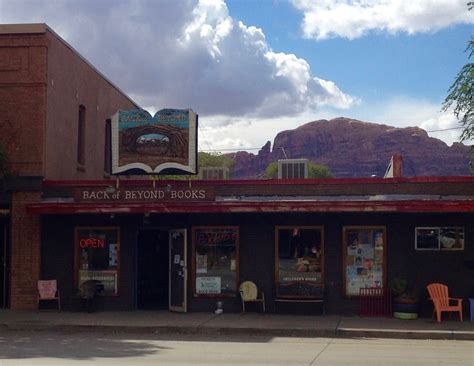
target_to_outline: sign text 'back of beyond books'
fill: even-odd
[[[177,202],[181,201],[185,202],[194,201],[215,201],[215,191],[212,187],[200,188],[186,188],[178,187],[169,189],[163,188],[156,188],[130,189],[122,188],[118,189],[113,192],[108,192],[107,189],[85,189],[77,188],[74,193],[75,201],[78,202],[145,202],[149,203],[166,201],[169,202]]]
[[[119,111],[112,118],[112,174],[125,174],[131,171],[135,174],[140,171],[145,174],[157,174],[166,169],[186,174],[195,174],[197,170],[197,115],[192,110],[168,109],[163,109],[157,112],[153,117],[145,110],[138,109],[127,111]]]

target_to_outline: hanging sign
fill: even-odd
[[[126,111],[120,110],[111,118],[112,124],[112,174],[197,174],[197,127],[198,115],[189,109],[163,109],[159,111],[152,117],[147,111],[140,109]]]

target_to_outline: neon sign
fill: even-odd
[[[103,239],[98,239],[91,238],[87,239],[80,239],[79,242],[79,246],[82,248],[104,248],[105,244],[105,240]]]

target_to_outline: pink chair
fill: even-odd
[[[57,280],[39,280],[37,285],[38,289],[37,308],[39,310],[40,301],[57,301],[58,305],[58,311],[61,311],[60,297],[60,293],[57,287]]]

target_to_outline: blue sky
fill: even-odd
[[[465,0],[179,0],[101,0],[61,0],[51,1],[29,0],[0,0],[0,23],[21,23],[44,22],[138,103],[152,113],[163,108],[191,108],[200,115],[199,150],[248,149],[255,152],[280,131],[295,128],[307,122],[341,116],[400,127],[418,126],[428,131],[448,130],[429,134],[450,144],[458,139],[460,130],[451,129],[459,125],[450,112],[440,113],[441,104],[458,71],[468,60],[465,48],[473,32],[474,11],[468,12]]]
[[[447,89],[451,84],[456,74],[467,61],[467,56],[464,52],[468,41],[473,32],[472,24],[461,24],[450,26],[439,31],[409,35],[405,33],[389,34],[380,31],[371,33],[361,38],[350,40],[342,38],[336,38],[318,41],[301,38],[300,25],[304,15],[285,0],[233,0],[227,2],[230,14],[246,23],[262,28],[269,44],[273,49],[288,53],[293,53],[309,62],[314,73],[322,78],[334,81],[341,89],[350,94],[359,96],[365,100],[372,101],[397,95],[404,95],[416,98],[425,98],[439,102],[445,98]]]

